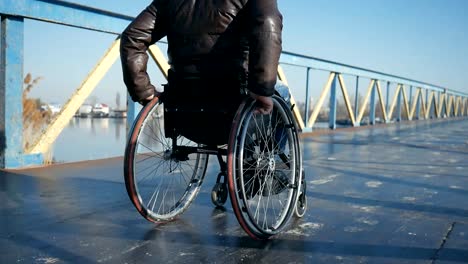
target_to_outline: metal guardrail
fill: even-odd
[[[305,108],[312,111],[309,117],[309,111],[305,111],[304,126],[304,131],[311,131],[316,123],[319,114],[323,109],[326,97],[329,96],[329,111],[328,118],[329,128],[333,129],[337,128],[337,85],[341,86],[342,98],[346,108],[348,126],[360,126],[366,111],[368,110],[369,124],[375,124],[378,119],[382,122],[388,123],[393,121],[453,117],[468,115],[468,94],[449,89],[436,85],[367,69],[285,51],[281,59],[281,65],[286,65],[301,69],[306,69]],[[329,76],[316,103],[311,110],[310,101],[309,77],[312,71],[328,72]],[[350,98],[348,89],[344,80],[344,75],[355,79],[355,87],[354,102]],[[358,101],[360,79],[369,81],[362,103]],[[391,95],[390,88],[392,84],[395,88],[392,100],[390,104]],[[376,118],[376,109],[380,105],[380,118]],[[385,87],[387,93],[383,93]]]
[[[84,101],[93,90],[119,56],[119,35],[134,18],[129,16],[58,0],[2,0],[0,4],[1,27],[0,96],[0,168],[13,168],[43,163],[42,153],[46,152]],[[468,116],[468,94],[459,92],[435,85],[389,74],[290,52],[283,51],[278,72],[279,79],[288,85],[284,67],[292,67],[296,69],[306,69],[305,95],[299,97],[305,104],[302,113],[298,106],[294,108],[294,113],[302,131],[311,131],[316,124],[318,117],[326,109],[329,129],[337,128],[337,105],[339,98],[336,87],[341,87],[342,100],[346,110],[348,125],[359,126],[364,116],[368,114],[370,124],[376,124],[376,106],[380,105],[380,117],[383,122],[401,121],[404,114],[408,120],[464,116]],[[30,19],[74,27],[116,35],[116,39],[88,75],[36,143],[28,149],[23,150],[22,98],[23,78],[24,19]],[[313,71],[327,72],[328,77],[317,101],[311,106],[310,75]],[[152,45],[148,51],[166,78],[169,66],[164,55],[157,45]],[[349,95],[344,76],[356,78],[354,103]],[[369,84],[362,102],[358,100],[360,80],[368,80]],[[136,104],[128,103],[128,124],[132,123],[138,109]],[[391,85],[395,86],[393,100],[389,103]],[[386,96],[382,93],[383,89],[382,85],[386,85]],[[328,96],[329,102],[327,108],[325,102]],[[294,98],[292,103],[297,104]],[[413,96],[413,88],[416,92]],[[405,112],[401,111],[404,106]]]

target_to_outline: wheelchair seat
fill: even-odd
[[[199,144],[210,145],[223,145],[227,144],[232,121],[236,111],[245,95],[241,91],[239,82],[231,76],[212,76],[201,78],[197,75],[184,74],[183,76],[178,76],[173,72],[169,71],[169,82],[164,89],[164,111],[165,133],[166,137],[181,136]]]

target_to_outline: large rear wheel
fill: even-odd
[[[183,155],[175,155],[173,138],[165,138],[164,131],[163,105],[157,97],[142,109],[135,121],[129,135],[124,158],[124,175],[127,192],[132,202],[140,214],[149,221],[156,222],[170,221],[185,211],[198,194],[207,168],[208,154],[192,153],[187,153]],[[179,135],[176,139],[176,146],[198,146],[195,143]]]
[[[294,211],[300,188],[301,182],[300,178],[302,166],[297,127],[291,111],[283,99],[277,96],[273,96],[274,107],[272,113],[267,115],[253,114],[255,106],[255,100],[248,98],[242,103],[235,117],[232,128],[228,148],[228,176],[229,192],[234,212],[241,226],[248,235],[257,239],[266,239],[281,232],[287,225]]]

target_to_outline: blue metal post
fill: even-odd
[[[463,96],[459,96],[459,106],[457,116],[463,116],[463,110],[462,112],[463,107],[461,106],[463,106],[463,102],[464,98]]]
[[[464,111],[463,115],[466,116],[468,116],[468,98],[466,98]]]
[[[448,103],[447,97],[448,99],[448,95],[449,94],[445,93],[444,100],[444,109],[443,113],[445,114],[445,117],[450,117],[450,112],[447,111],[449,111],[448,106],[447,102]]]
[[[399,92],[397,96],[398,96],[397,99],[397,110],[396,108],[397,112],[396,114],[397,118],[397,122],[400,122],[401,120],[401,111],[402,101],[401,103],[402,99],[402,89],[404,89],[402,85],[400,92],[399,90]]]
[[[420,115],[422,94],[420,94],[418,93],[416,100],[417,100],[416,111],[416,116],[415,116],[418,121],[420,119]]]
[[[439,116],[443,118],[444,117],[443,112],[444,114],[444,108],[445,104],[442,104],[442,106],[439,110]],[[441,93],[439,92],[437,92],[437,105],[439,105],[440,106],[442,102],[441,101],[440,96],[441,98]]]
[[[438,105],[436,106],[439,106],[441,102],[441,94],[440,90],[437,94],[438,99],[437,100],[436,104]],[[439,108],[439,116],[443,117],[442,112],[443,114],[443,106],[440,110]]]
[[[0,66],[0,168],[16,168],[26,165],[43,163],[43,159],[42,154],[28,155],[24,155],[23,146],[23,105],[22,101],[23,87],[23,57],[24,35],[24,19],[19,17],[7,16],[1,17]]]
[[[336,118],[337,110],[336,91],[336,87],[337,75],[335,75],[331,86],[330,101],[329,108],[330,106],[329,117],[329,128],[334,130],[335,128],[336,130]]]
[[[127,139],[128,139],[130,131],[131,127],[132,128],[134,121],[138,115],[139,112],[141,108],[139,104],[132,101],[132,100],[129,94],[127,92],[127,130],[126,128],[127,134]]]
[[[355,95],[354,115],[357,119],[359,108],[359,76],[356,76],[356,80]],[[353,125],[356,127],[360,126],[361,125],[357,122]]]
[[[429,91],[430,90],[426,89],[426,98],[425,100],[428,104],[429,96]]]
[[[376,84],[374,83],[373,87],[372,87],[370,103],[370,117],[369,115],[370,123],[371,125],[375,125],[375,114],[376,106],[375,102],[376,94]],[[375,80],[376,82],[379,80]]]
[[[431,116],[431,114],[432,102],[429,102],[429,91],[427,88],[426,90],[425,98],[426,106],[428,105],[429,107],[426,108],[426,111],[430,112],[429,113],[428,115],[426,114],[430,120]]]
[[[385,107],[387,114],[389,111],[389,106],[390,90],[390,83],[391,82],[387,81],[386,92],[386,103]]]
[[[464,102],[464,107],[462,107],[462,116],[464,116],[468,115],[467,111],[468,107],[468,100],[467,102],[466,97],[463,98]]]
[[[306,92],[305,109],[305,117],[304,124],[305,122],[305,127],[309,127],[307,125],[309,118],[310,100],[309,87],[309,83],[310,67],[307,67],[306,74]]]
[[[413,97],[413,86],[410,86],[409,93],[409,100],[408,104],[409,102],[409,106],[410,108],[412,107]]]
[[[461,117],[462,116],[466,116],[468,114],[466,110],[468,109],[468,100],[467,102],[466,97],[463,97],[462,100],[464,103],[462,109]]]

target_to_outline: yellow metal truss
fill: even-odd
[[[120,39],[116,39],[112,44],[103,57],[99,61],[95,67],[75,91],[71,97],[65,104],[61,111],[57,114],[49,125],[34,144],[32,144],[30,148],[24,151],[28,154],[35,153],[46,153],[50,147],[66,126],[86,99],[92,92],[114,63],[119,56]]]

